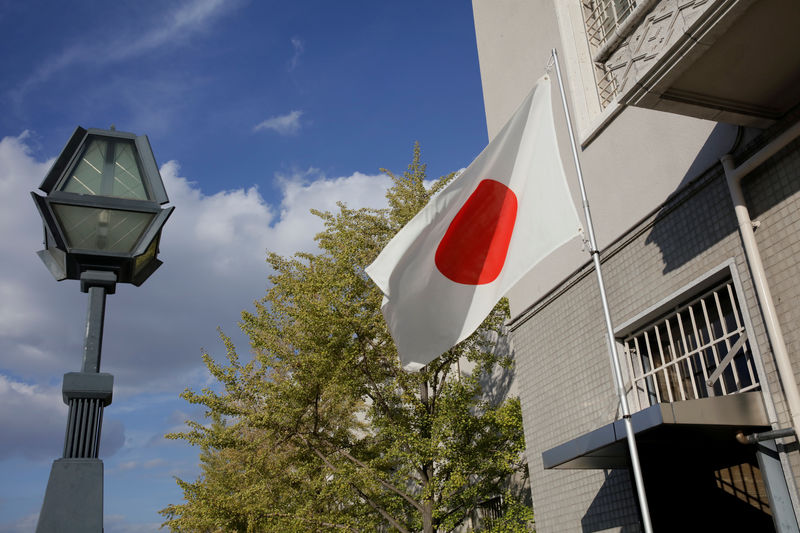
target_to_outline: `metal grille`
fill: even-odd
[[[636,0],[583,0],[584,19],[587,38],[592,51],[596,52],[603,47],[607,39],[630,14],[636,6]],[[617,85],[613,73],[604,65],[595,65],[595,74],[601,107],[606,108],[617,96]]]
[[[595,49],[600,49],[606,41],[608,35],[612,34],[617,27],[623,22],[636,6],[636,0],[584,0],[583,5],[587,37],[591,46]]]
[[[472,526],[475,530],[490,529],[493,522],[498,519],[503,515],[503,496],[497,496],[481,502],[480,502],[473,512],[472,520]]]
[[[69,401],[69,410],[63,458],[98,458],[100,434],[104,404],[103,400],[94,398],[74,398]]]
[[[602,108],[604,109],[615,100],[618,94],[618,88],[615,76],[612,71],[605,66],[595,65],[595,75],[597,82],[598,97]]]
[[[634,396],[640,410],[654,404],[738,393],[760,388],[755,366],[732,282],[728,281],[677,309],[657,323],[637,332],[623,341],[626,357],[633,380]]]

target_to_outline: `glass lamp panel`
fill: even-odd
[[[158,249],[158,238],[154,238],[144,253],[134,258],[134,276],[139,274],[143,268],[153,261],[156,257]]]
[[[89,144],[72,172],[60,190],[67,192],[86,195],[97,195],[102,194],[103,171],[107,146],[107,142],[99,139],[93,139]]]
[[[130,253],[142,235],[149,226],[155,214],[119,210],[57,204],[52,204],[53,209],[64,233],[69,247],[78,249],[120,253]]]
[[[117,142],[115,145],[113,179],[113,183],[111,195],[117,197],[145,200],[149,199],[140,172],[134,150],[134,144],[125,142]]]

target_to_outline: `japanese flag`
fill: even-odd
[[[474,332],[500,298],[538,262],[578,233],[580,224],[566,181],[557,146],[551,106],[550,81],[546,76],[541,78],[503,129],[464,172],[430,200],[424,208],[396,234],[366,271],[384,294],[382,310],[405,368],[411,370],[420,368]]]

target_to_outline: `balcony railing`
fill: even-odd
[[[636,0],[583,0],[584,21],[587,39],[593,56],[606,49],[611,39],[619,35],[618,30],[625,20],[630,16],[637,4]],[[617,84],[614,74],[604,63],[595,62],[595,76],[601,108],[607,107],[617,96]]]
[[[592,48],[598,50],[602,48],[608,38],[630,14],[636,6],[636,0],[584,0],[583,5],[587,37]]]
[[[634,401],[640,410],[654,404],[738,393],[756,389],[760,386],[746,332],[732,282],[728,281],[677,309],[657,322],[635,333],[623,341],[630,372],[633,377]]]

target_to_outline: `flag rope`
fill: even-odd
[[[649,510],[632,422],[630,409],[624,387],[624,382],[611,319],[606,292],[602,275],[600,259],[583,178],[570,115],[566,99],[563,82],[556,49],[552,48],[551,61],[555,67],[563,107],[566,118],[567,126],[582,199],[589,242],[589,252],[593,260],[604,312],[609,352],[612,362],[616,387],[619,398],[635,482],[642,521],[645,533],[652,533],[652,528]]]

